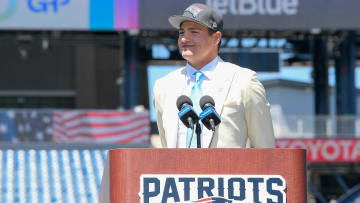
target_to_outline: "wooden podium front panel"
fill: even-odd
[[[110,164],[110,194],[111,202],[122,203],[139,202],[140,178],[141,174],[192,174],[253,175],[280,175],[286,180],[286,190],[287,202],[296,203],[302,203],[307,202],[306,179],[306,151],[302,149],[272,149],[267,149],[122,149],[110,150],[109,158]]]

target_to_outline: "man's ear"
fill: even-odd
[[[216,44],[219,44],[221,40],[222,36],[222,33],[218,31],[214,33],[215,37],[215,40]]]

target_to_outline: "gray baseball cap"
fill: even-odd
[[[180,29],[181,24],[185,21],[189,21],[201,24],[202,25],[209,28],[214,31],[219,31],[221,32],[223,28],[223,22],[221,14],[219,13],[214,9],[206,5],[198,3],[195,3],[186,8],[183,14],[184,15],[176,15],[170,16],[168,20],[172,26],[178,29]]]

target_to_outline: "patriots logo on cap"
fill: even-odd
[[[187,8],[184,12],[184,13],[187,12],[191,14],[195,19],[201,11],[204,10],[204,9],[195,5],[191,5],[191,6]]]

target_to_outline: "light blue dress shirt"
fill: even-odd
[[[202,94],[204,95],[208,95],[213,91],[211,90],[206,88],[208,83],[213,82],[215,81],[211,80],[215,77],[214,71],[219,60],[219,59],[218,55],[216,58],[211,61],[206,65],[202,68],[199,70],[204,74],[202,77]],[[186,67],[186,83],[184,91],[184,95],[185,94],[190,97],[192,88],[194,86],[195,82],[195,74],[198,70],[193,67],[189,64],[187,62]],[[186,148],[187,128],[179,119],[178,132],[178,138],[177,147],[180,148]],[[210,131],[206,128],[202,128],[202,134],[201,138],[204,136],[211,136],[212,132]],[[196,136],[195,132],[193,136]],[[202,140],[201,143],[203,143]],[[221,85],[220,83],[219,86]]]

